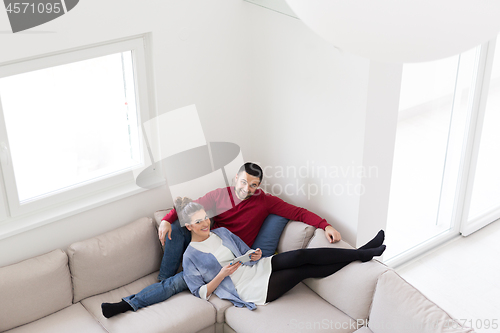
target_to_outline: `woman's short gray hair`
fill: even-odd
[[[191,217],[197,212],[205,208],[200,204],[187,197],[177,197],[174,204],[178,217],[181,227],[191,223]]]

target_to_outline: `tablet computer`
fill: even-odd
[[[241,256],[234,259],[233,260],[231,263],[234,264],[238,262],[245,263],[251,260],[251,256],[254,252],[247,254]]]

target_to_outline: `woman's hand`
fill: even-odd
[[[229,264],[223,267],[222,268],[219,272],[207,285],[207,299],[214,291],[224,279],[225,277],[230,275],[236,271],[241,265],[241,263],[239,262],[235,264]]]
[[[253,252],[255,253],[251,254],[251,261],[255,261],[259,260],[262,256],[262,250],[259,248],[258,248]]]
[[[236,264],[229,264],[223,267],[219,273],[219,274],[221,277],[225,277],[230,275],[234,273],[241,265],[241,262],[237,262]]]

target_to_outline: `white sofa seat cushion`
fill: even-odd
[[[259,306],[253,311],[243,308],[231,307],[226,310],[225,316],[226,324],[233,330],[239,333],[269,332],[278,333],[303,332],[321,332],[330,331],[348,333],[355,331],[358,327],[356,325],[356,321],[340,311],[321,298],[302,283],[299,283],[297,286],[276,300],[265,305]]]
[[[373,298],[378,277],[389,269],[387,267],[375,261],[371,261],[366,263],[356,262],[351,263],[337,272],[327,277],[319,279],[315,278],[305,279],[304,283],[329,303],[353,318],[364,322],[368,317]]]
[[[6,332],[7,333],[69,333],[104,333],[106,332],[101,326],[84,308],[79,302],[57,312],[36,321],[13,329]]]
[[[216,316],[216,322],[219,323],[224,323],[225,321],[225,311],[229,308],[235,306],[229,301],[220,299],[217,295],[213,294],[209,297],[209,302],[213,305],[216,310],[217,315]]]
[[[411,333],[442,332],[456,333],[473,332],[471,329],[464,328],[442,309],[428,299],[416,289],[409,284],[393,271],[388,271],[381,275],[377,284],[372,305],[368,326],[374,333]]]
[[[68,267],[68,258],[65,252],[61,250],[54,250],[52,252],[11,265],[0,268],[0,332],[34,321],[71,305],[72,301],[72,290],[70,274]]]
[[[188,333],[197,332],[206,329],[211,330],[215,328],[216,314],[215,308],[211,304],[204,300],[200,299],[185,291],[173,296],[167,300],[136,311],[131,311],[106,319],[102,314],[101,307],[101,303],[106,302],[114,303],[119,301],[124,297],[137,293],[147,286],[157,282],[156,278],[158,274],[158,271],[132,283],[105,293],[88,298],[81,301],[84,306],[102,325],[108,332],[112,333],[163,332],[184,332]]]
[[[96,237],[70,245],[68,249],[69,262],[73,284],[74,294],[73,302],[75,303],[87,297],[101,293],[127,284],[158,270],[161,260],[161,248],[157,232],[151,218],[142,218],[127,225]]]

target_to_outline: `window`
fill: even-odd
[[[2,170],[8,213],[4,213],[4,219],[11,219],[51,207],[60,206],[70,202],[74,205],[75,200],[120,187],[133,188],[134,182],[132,170],[144,165],[144,150],[142,146],[140,124],[151,118],[148,106],[144,37],[140,37],[18,62],[0,66],[0,152]]]
[[[425,63],[404,64],[401,88],[400,102],[387,225],[387,242],[391,245],[385,253],[384,261],[392,264],[415,250],[447,240],[458,233],[456,214],[459,185],[465,138],[467,131],[468,106],[472,97],[472,90],[475,66],[479,49],[473,49],[460,55]]]
[[[387,242],[392,250],[385,252],[384,262],[392,266],[396,266],[460,234],[466,236],[500,218],[500,178],[497,171],[500,165],[498,154],[500,137],[498,127],[500,119],[499,106],[499,94],[500,63],[498,55],[500,48],[495,39],[457,56],[428,63],[404,64],[401,88],[400,108],[393,168],[387,227]]]
[[[487,91],[487,99],[484,103],[485,107],[480,136],[477,163],[474,174],[474,180],[469,213],[469,223],[472,225],[478,223],[477,228],[481,227],[488,223],[500,218],[500,175],[497,170],[500,170],[500,132],[498,129],[500,122],[500,43],[497,38],[496,45],[490,42],[490,48],[495,50],[494,54],[489,57],[493,57],[493,63]]]

